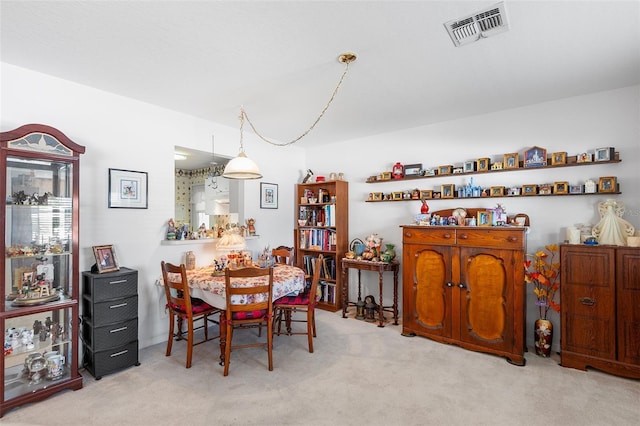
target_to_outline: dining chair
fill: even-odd
[[[278,247],[273,249],[272,250],[272,255],[275,260],[275,263],[284,264],[292,266],[296,265],[295,264],[295,251],[293,247],[289,247],[282,245]]]
[[[224,365],[224,376],[228,375],[231,351],[235,349],[266,346],[268,354],[268,370],[273,371],[272,349],[273,345],[273,329],[270,324],[273,314],[273,267],[265,268],[246,267],[239,269],[226,269],[225,273],[226,307],[226,313],[224,324],[226,331],[226,339]],[[267,331],[266,343],[262,341],[233,345],[233,332],[238,329],[255,328],[256,324],[260,327],[264,324]],[[243,279],[251,281],[260,280],[260,283],[240,284],[234,283],[234,279]]]
[[[190,368],[192,363],[193,346],[218,338],[219,334],[210,338],[208,330],[209,323],[220,324],[212,316],[222,311],[210,305],[200,299],[191,297],[188,282],[185,264],[176,265],[162,261],[161,266],[164,285],[170,322],[166,356],[171,356],[173,339],[184,340],[184,333],[182,329],[183,322],[187,322],[187,351],[186,368]],[[194,343],[194,331],[204,328],[204,339]],[[202,320],[202,325],[195,327],[193,323]],[[176,321],[178,330],[174,332]]]
[[[306,334],[308,337],[308,344],[309,352],[313,354],[313,338],[316,337],[315,312],[315,307],[317,303],[317,289],[320,276],[320,272],[323,265],[323,256],[321,253],[315,260],[312,279],[310,287],[305,289],[303,293],[296,295],[288,295],[278,299],[274,303],[274,329],[277,325],[276,335],[284,334],[291,335],[301,335]],[[293,331],[292,326],[292,322],[306,323],[306,331]],[[283,316],[285,322],[286,332],[281,331]],[[306,314],[305,316],[295,315],[301,313]]]

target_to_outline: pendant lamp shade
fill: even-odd
[[[246,155],[243,150],[236,157],[227,163],[222,176],[229,179],[258,179],[263,177],[257,165],[250,159]]]

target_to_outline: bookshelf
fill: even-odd
[[[295,215],[296,219],[294,237],[297,266],[305,270],[309,279],[313,274],[313,261],[319,254],[323,254],[324,258],[318,288],[321,293],[317,308],[335,312],[342,308],[342,276],[340,266],[340,261],[348,250],[348,182],[339,180],[331,181],[298,184],[296,188]]]

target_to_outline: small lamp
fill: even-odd
[[[365,303],[360,298],[356,303],[356,316],[355,318],[359,320],[364,320],[365,318]]]
[[[375,303],[375,299],[373,295],[369,295],[365,297],[364,307],[365,313],[365,321],[370,322],[375,322],[375,313],[377,308],[377,304]]]

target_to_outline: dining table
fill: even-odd
[[[216,271],[215,265],[208,266],[187,270],[187,277],[192,297],[200,298],[212,306],[222,310],[226,311],[226,285],[224,272]],[[297,294],[304,290],[306,282],[304,271],[298,267],[282,264],[274,264],[273,269],[273,301],[290,294]],[[223,366],[226,341],[226,328],[222,324],[227,312],[221,312],[220,331],[220,364]],[[266,283],[267,277],[258,278],[233,278],[232,284],[241,286],[258,285]],[[232,300],[233,304],[243,302],[240,300]]]

